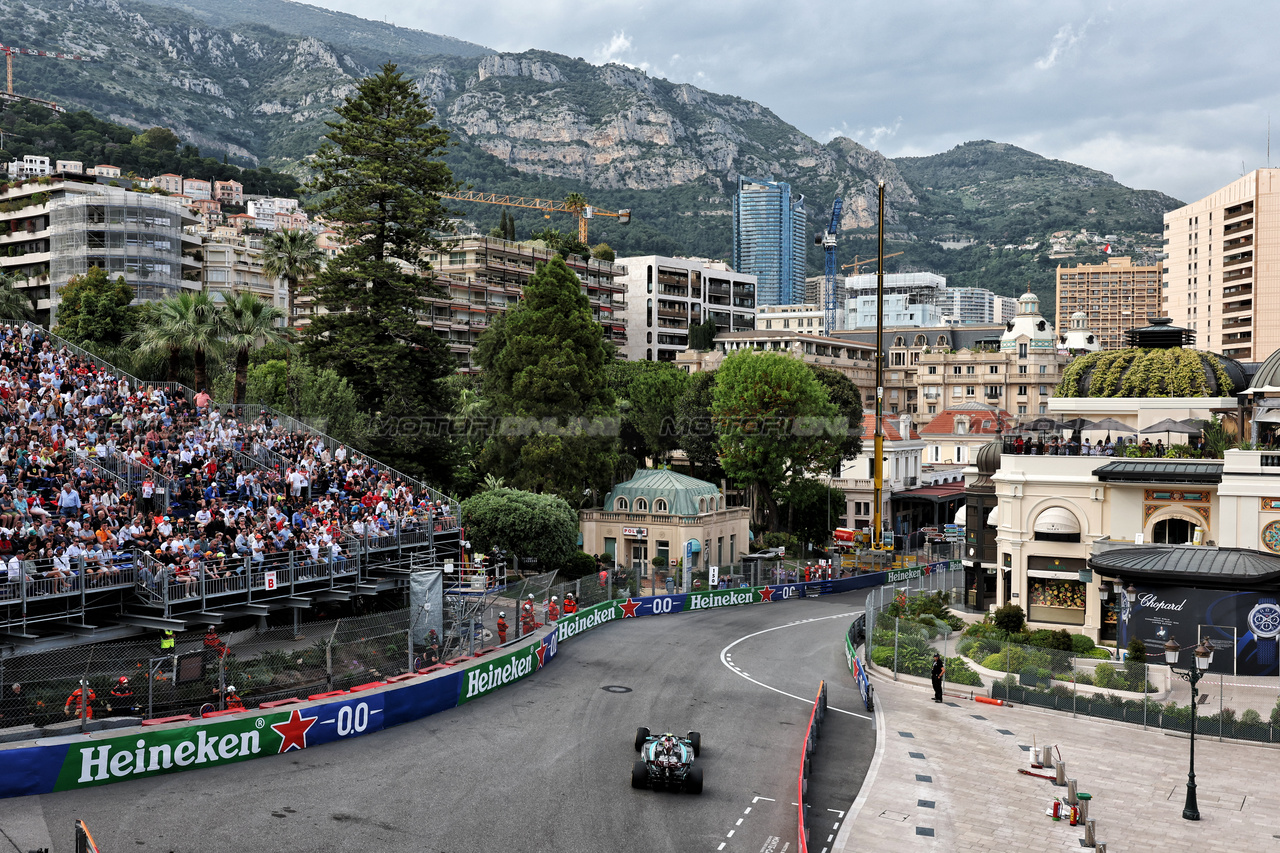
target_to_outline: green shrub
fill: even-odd
[[[1115,669],[1111,664],[1104,663],[1100,663],[1095,667],[1094,676],[1094,682],[1097,687],[1104,689],[1123,689],[1123,681],[1118,675]]]
[[[1072,643],[1071,634],[1065,630],[1038,629],[1030,634],[1028,644],[1044,648],[1066,651],[1072,651]]]
[[[1103,647],[1096,647],[1083,656],[1091,659],[1104,660],[1109,661],[1113,659],[1109,650]]]
[[[1008,641],[1011,643],[1021,645],[1029,645],[1030,635],[1025,632],[1016,632],[1008,635]]]
[[[1241,716],[1240,723],[1247,725],[1260,725],[1262,722],[1261,714],[1256,710],[1251,708],[1245,710]]]
[[[1280,725],[1280,698],[1278,698],[1275,706],[1270,713],[1270,722],[1274,725]]]
[[[1082,634],[1071,635],[1071,649],[1076,655],[1080,656],[1085,655],[1094,650],[1096,645],[1092,639],[1086,635]]]
[[[1025,625],[1025,613],[1019,605],[1013,603],[1009,603],[994,610],[993,621],[996,626],[1010,634],[1020,633]]]
[[[971,686],[982,687],[983,683],[980,677],[974,671],[970,669],[966,661],[958,657],[953,657],[945,659],[946,678],[949,683],[961,684]]]

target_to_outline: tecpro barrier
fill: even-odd
[[[807,853],[810,833],[809,807],[806,801],[809,777],[811,768],[811,760],[827,709],[827,691],[825,681],[821,681],[811,710],[805,732],[805,737],[797,788],[798,826],[797,845],[799,853]]]
[[[534,674],[554,658],[560,642],[612,621],[827,595],[885,584],[886,572],[833,580],[619,599],[590,606],[540,631],[535,640],[469,660],[457,666],[438,668],[407,681],[371,688],[365,684],[337,697],[276,710],[257,710],[231,716],[185,721],[154,727],[58,736],[35,741],[33,745],[0,749],[0,798],[79,789],[119,781],[245,761],[364,735],[460,706]]]
[[[852,623],[846,634],[846,658],[848,668],[858,687],[867,712],[874,711],[874,689],[870,682],[863,662],[858,658],[856,650],[859,634],[865,635],[865,613]]]

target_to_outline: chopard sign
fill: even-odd
[[[1176,603],[1159,600],[1154,593],[1148,593],[1140,596],[1139,601],[1140,606],[1158,611],[1165,610],[1179,612],[1183,610],[1186,604],[1186,600]]]

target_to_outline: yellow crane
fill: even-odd
[[[880,258],[874,257],[863,260],[859,260],[859,256],[855,255],[855,260],[853,263],[840,266],[842,270],[852,268],[854,269],[854,273],[857,274],[857,268],[876,261]],[[905,252],[898,252],[883,256],[885,259],[905,254]]]
[[[616,218],[620,224],[628,224],[631,214],[630,209],[611,211],[588,204],[585,198],[575,193],[560,201],[472,191],[441,194],[441,198],[540,210],[549,218],[549,214],[553,212],[569,213],[577,217],[579,241],[587,245],[588,233],[588,220],[597,217],[605,217]]]

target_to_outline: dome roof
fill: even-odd
[[[660,499],[665,501],[668,508],[667,513],[674,515],[699,515],[698,501],[701,496],[713,501],[721,497],[719,489],[715,484],[665,469],[645,469],[637,471],[631,479],[617,485],[606,497],[604,505],[609,508],[614,508],[618,497],[626,497],[629,505],[634,507],[636,498],[645,498],[651,513],[654,509],[656,501]],[[709,509],[716,508],[713,502]]]
[[[1280,350],[1277,350],[1268,357],[1255,374],[1249,387],[1251,389],[1280,388]]]
[[[994,441],[983,445],[977,452],[975,462],[980,472],[988,477],[994,474],[1000,469],[1001,457],[1003,446],[1001,441]]]
[[[1118,397],[1133,398],[1156,397],[1224,397],[1234,395],[1245,386],[1245,373],[1237,361],[1212,353],[1182,348],[1129,348],[1095,352],[1075,358],[1064,370],[1062,381],[1055,392],[1054,397]]]
[[[1056,352],[1055,335],[1054,326],[1043,317],[1039,310],[1039,297],[1031,291],[1028,286],[1028,291],[1018,298],[1018,309],[1015,318],[1006,325],[1006,331],[1002,334],[1000,349],[1004,352],[1018,351],[1020,343],[1026,343],[1031,352],[1048,353]]]

